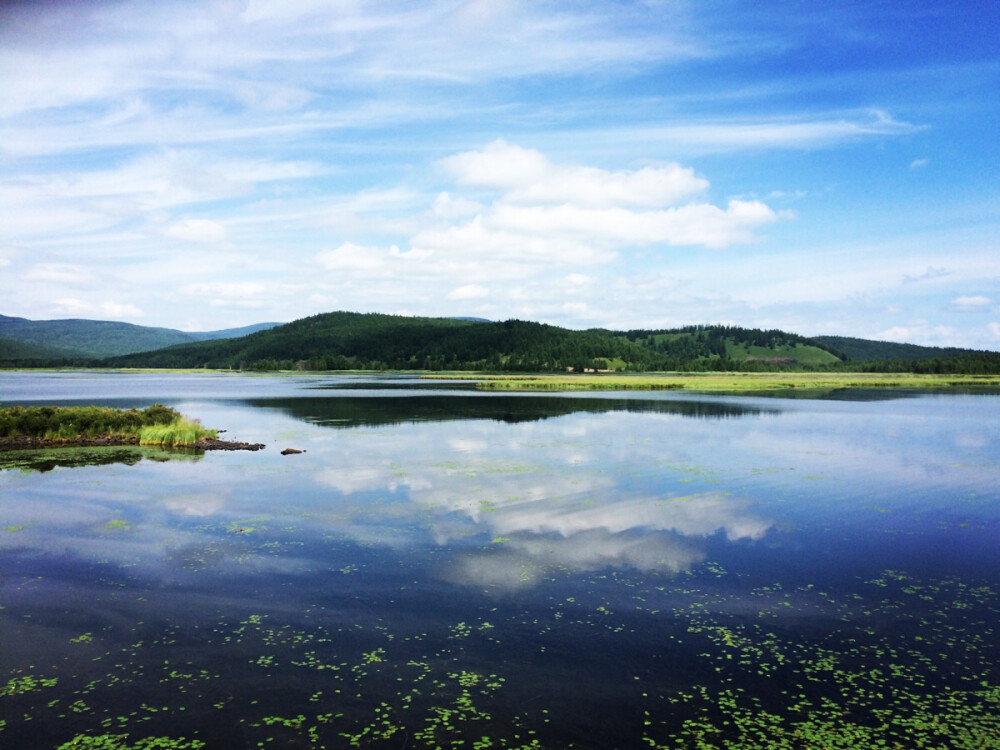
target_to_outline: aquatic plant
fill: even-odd
[[[127,734],[112,735],[106,734],[97,736],[85,735],[79,735],[72,740],[59,746],[58,750],[199,750],[207,746],[204,742],[197,740],[187,740],[186,738],[156,737],[143,738],[133,743],[129,742]]]

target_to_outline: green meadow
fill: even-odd
[[[522,375],[488,374],[438,375],[452,379],[475,380],[480,390],[531,391],[631,390],[678,390],[723,393],[799,390],[826,391],[840,389],[901,388],[938,390],[969,389],[1000,389],[1000,375],[929,375],[909,373],[870,373],[746,372],[742,373],[670,373],[633,375],[611,374],[554,374]]]

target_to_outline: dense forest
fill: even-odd
[[[203,368],[251,370],[465,370],[535,372],[581,371],[710,371],[843,370],[907,372],[1000,372],[1000,353],[929,349],[926,359],[895,358],[896,348],[886,347],[887,358],[858,362],[829,341],[812,339],[779,330],[749,329],[731,326],[690,326],[677,329],[618,331],[599,329],[577,331],[529,321],[511,320],[499,322],[338,312],[316,315],[236,339],[182,345],[151,352],[106,359],[100,364],[120,367]]]
[[[239,339],[171,347],[159,351],[107,360],[113,366],[198,367],[267,370],[288,369],[329,370],[360,369],[535,371],[563,371],[569,367],[576,369],[654,369],[658,358],[653,351],[607,331],[575,331],[538,323],[514,320],[497,323],[455,319],[407,317],[339,312],[317,315]]]

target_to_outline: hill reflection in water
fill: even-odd
[[[730,419],[780,413],[780,409],[744,405],[718,401],[617,398],[581,398],[572,396],[467,394],[439,395],[435,394],[373,395],[339,395],[335,397],[273,398],[255,399],[247,402],[254,406],[279,410],[289,416],[316,424],[333,427],[375,426],[428,421],[491,420],[513,424],[566,416],[577,413],[597,414],[611,412],[651,413],[703,419]]]

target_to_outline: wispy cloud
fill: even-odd
[[[970,295],[966,296],[960,296],[953,299],[950,304],[952,309],[962,312],[982,312],[991,310],[995,305],[994,300],[989,297],[981,295]]]

